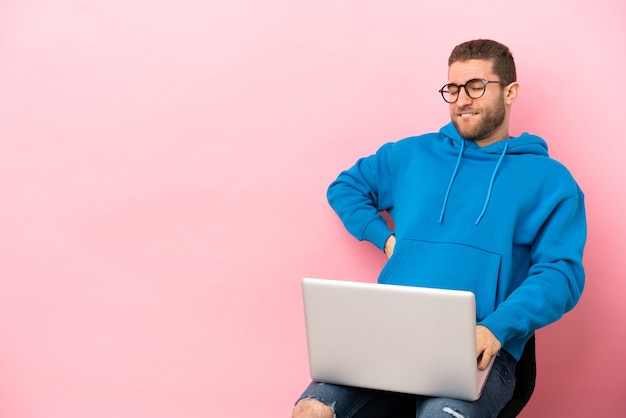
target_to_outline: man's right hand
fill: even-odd
[[[395,246],[396,242],[396,238],[394,234],[390,235],[385,243],[384,248],[385,255],[386,255],[388,259],[392,256]]]

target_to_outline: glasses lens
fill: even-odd
[[[466,85],[466,89],[469,96],[474,99],[480,98],[485,92],[486,85],[482,79],[475,79],[467,82]]]
[[[459,88],[457,85],[451,84],[446,84],[441,90],[442,95],[445,101],[449,103],[452,103],[456,101],[458,97]]]

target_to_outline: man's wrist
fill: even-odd
[[[392,254],[395,246],[395,234],[391,234],[386,240],[384,246],[384,252],[389,258]]]

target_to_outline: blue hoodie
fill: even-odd
[[[488,327],[506,350],[518,360],[526,342],[536,330],[557,320],[576,305],[582,293],[585,279],[582,259],[586,236],[586,223],[583,193],[567,169],[549,157],[544,139],[526,133],[482,148],[460,136],[450,122],[438,132],[409,138],[382,146],[375,155],[360,159],[352,168],[341,173],[328,189],[328,199],[349,232],[359,239],[369,241],[382,250],[388,237],[395,232],[397,240],[393,255],[380,273],[379,283],[468,290],[476,295],[477,323]],[[387,211],[392,219],[394,232],[380,213]]]

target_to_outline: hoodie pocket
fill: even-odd
[[[476,295],[477,319],[481,321],[495,310],[497,294],[497,284],[501,261],[501,255],[478,248],[461,244],[423,241],[414,239],[399,239],[395,247],[394,253],[381,272],[379,278],[380,283],[471,291]]]

